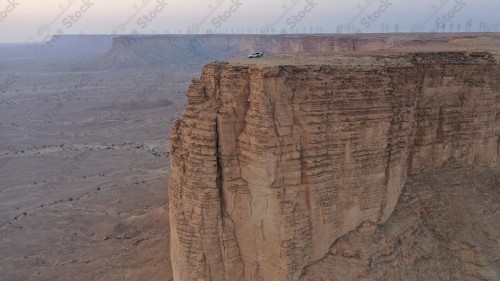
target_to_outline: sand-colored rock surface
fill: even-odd
[[[441,168],[431,169],[411,175],[405,186],[395,211],[384,225],[375,225],[367,223],[345,236],[337,240],[325,257],[305,269],[299,281],[362,280],[500,280],[500,241],[498,233],[500,222],[498,213],[500,209],[500,171],[484,167],[462,168],[460,163],[451,162]]]
[[[393,247],[395,236],[389,236],[375,226],[384,224],[392,215],[398,201],[409,202],[399,197],[409,175],[429,169],[439,169],[452,161],[459,168],[474,166],[498,168],[500,164],[499,133],[500,89],[499,81],[500,69],[496,50],[472,50],[456,45],[428,51],[409,52],[359,53],[351,55],[285,55],[255,60],[243,59],[228,63],[213,63],[205,66],[200,80],[193,81],[188,93],[188,105],[182,116],[173,126],[171,137],[171,173],[169,187],[172,267],[176,281],[194,280],[353,280],[357,279],[316,279],[308,275],[319,260],[335,267],[337,257],[345,262],[353,254],[359,261],[359,268],[352,267],[348,273],[364,276],[369,280],[402,280],[395,274],[372,270],[373,264],[363,264],[370,258],[377,262],[384,262],[380,256]],[[350,253],[365,244],[356,242],[354,248],[348,250],[349,241],[361,241],[373,239],[366,254]],[[482,275],[481,280],[495,280],[494,276]],[[468,258],[469,253],[449,251]]]

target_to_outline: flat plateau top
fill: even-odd
[[[356,65],[362,66],[391,65],[405,65],[410,63],[405,59],[403,57],[399,58],[392,57],[382,58],[358,52],[355,53],[351,52],[347,53],[304,53],[288,54],[270,55],[259,58],[250,59],[248,58],[239,58],[230,62],[230,65],[239,66],[249,66],[264,67],[290,65],[298,66],[319,65],[347,65],[351,66]]]
[[[376,51],[355,51],[339,52],[335,51],[327,53],[301,53],[289,54],[269,55],[259,58],[238,58],[231,61],[230,65],[241,66],[269,66],[292,65],[327,65],[331,64],[340,65],[358,65],[362,66],[373,65],[397,65],[401,66],[408,65],[407,55],[437,53],[456,53],[475,54],[487,52],[493,54],[497,59],[500,58],[500,38],[489,38],[485,39],[464,40],[459,42],[421,45],[417,46],[407,46],[397,47]]]

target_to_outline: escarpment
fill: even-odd
[[[487,52],[446,51],[405,54],[354,54],[350,56],[315,55],[284,55],[255,61],[243,60],[230,63],[213,63],[205,66],[200,80],[194,80],[188,92],[188,105],[182,116],[174,125],[171,136],[171,170],[169,188],[172,263],[175,280],[297,280],[304,277],[305,270],[324,258],[338,239],[367,225],[382,225],[392,214],[408,177],[430,168],[440,168],[451,162],[457,167],[477,166],[498,168],[500,164],[500,70],[497,57]]]
[[[369,34],[346,35],[338,34],[317,34],[313,35],[281,34],[269,34],[265,35],[251,34],[202,34],[182,35],[178,34],[162,35],[123,35],[113,38],[111,49],[102,59],[107,65],[125,67],[141,65],[145,66],[156,65],[170,66],[174,64],[197,64],[217,60],[229,60],[258,51],[263,52],[267,55],[276,54],[309,53],[325,53],[336,54],[354,51],[370,51],[393,48],[405,48],[412,51],[417,47],[434,43],[445,42],[452,40],[459,42],[468,39],[455,38],[448,34],[433,33],[435,34],[389,34],[373,36]]]

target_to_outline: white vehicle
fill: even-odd
[[[247,57],[250,58],[258,58],[263,56],[264,54],[261,52],[258,52],[251,54]]]

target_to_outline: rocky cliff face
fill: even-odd
[[[429,169],[409,176],[394,212],[384,224],[364,223],[355,230],[337,240],[323,258],[311,264],[302,271],[299,281],[326,281],[337,280],[348,281],[397,280],[426,281],[459,280],[500,280],[500,238],[499,234],[500,224],[499,216],[500,204],[500,170],[486,167],[465,167],[453,161],[443,167]]]
[[[340,252],[331,247],[340,238],[357,231],[363,226],[383,224],[391,216],[409,175],[431,168],[440,168],[453,161],[457,167],[473,166],[500,167],[500,70],[497,57],[489,53],[450,51],[407,54],[359,54],[350,56],[304,55],[269,58],[257,62],[246,60],[230,63],[211,63],[204,68],[201,79],[193,81],[188,93],[188,105],[182,116],[174,125],[171,136],[171,173],[169,187],[172,262],[175,280],[296,280],[307,277],[307,271],[328,255]]]
[[[101,60],[107,64],[118,66],[159,65],[196,63],[205,63],[217,60],[230,60],[236,57],[244,56],[257,51],[263,51],[266,55],[275,54],[298,53],[337,53],[353,51],[365,51],[385,49],[393,47],[403,47],[424,45],[439,42],[447,42],[453,38],[448,34],[424,34],[418,35],[390,34],[375,36],[367,34],[353,35],[261,35],[204,34],[206,35],[124,35],[113,38],[111,51]]]

